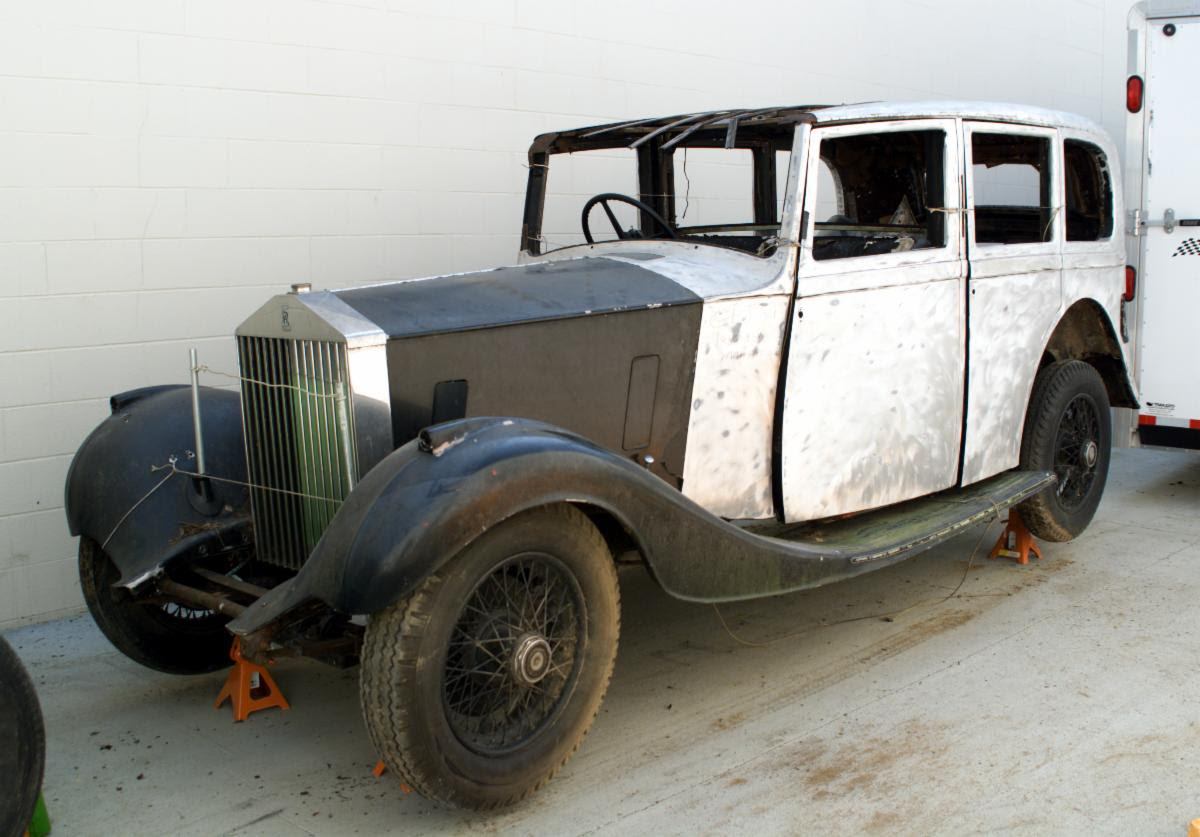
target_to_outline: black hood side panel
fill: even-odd
[[[387,347],[395,444],[405,443],[434,421],[435,390],[439,383],[454,381],[465,391],[465,408],[459,417],[510,416],[538,420],[573,431],[614,452],[640,461],[648,455],[655,459],[651,471],[680,488],[702,307],[700,303],[637,310],[392,340]]]
[[[701,298],[678,283],[639,266],[607,258],[597,257],[504,267],[486,271],[337,291],[338,297],[380,327],[391,339],[567,318],[641,308],[699,303]]]
[[[571,430],[627,458],[653,457],[653,472],[680,487],[703,300],[682,285],[633,263],[602,257],[589,257],[339,291],[338,297],[378,325],[388,335],[387,356],[395,448],[405,444],[432,423],[466,417],[509,416],[539,420]]]

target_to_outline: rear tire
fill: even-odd
[[[518,802],[545,784],[577,749],[598,711],[613,669],[619,630],[619,594],[613,559],[603,538],[583,513],[570,506],[553,506],[522,513],[487,532],[405,598],[370,618],[362,654],[360,693],[367,730],[382,760],[398,779],[428,798],[484,811]]]
[[[1072,540],[1084,531],[1094,516],[1105,486],[1111,451],[1111,417],[1106,389],[1097,371],[1087,363],[1075,359],[1049,364],[1038,373],[1028,407],[1021,449],[1020,468],[1027,470],[1050,470],[1059,478],[1057,484],[1020,504],[1016,509],[1029,531],[1043,540],[1061,542]]]
[[[93,540],[81,538],[79,549],[79,567],[82,591],[89,610],[99,628],[114,646],[127,657],[149,668],[172,674],[202,674],[226,668],[232,664],[229,654],[233,636],[224,628],[229,619],[220,615],[183,606],[139,602],[127,589],[114,586],[120,578],[119,570],[111,559]]]
[[[0,637],[0,837],[20,837],[30,825],[42,783],[45,757],[45,741],[42,714],[32,681],[16,654],[6,640]]]

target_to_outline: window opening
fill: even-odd
[[[900,131],[822,139],[820,147],[820,166],[817,174],[813,258],[823,260],[945,247],[944,199],[944,163],[945,131]]]
[[[1110,238],[1113,228],[1111,179],[1105,155],[1094,145],[1082,141],[1066,140],[1064,144],[1066,224],[1066,240],[1071,241],[1091,241]]]
[[[1048,138],[996,133],[972,133],[972,142],[974,213],[974,237],[976,242],[1006,244],[1049,242],[1053,232],[1053,210],[1050,204],[1050,143]]]

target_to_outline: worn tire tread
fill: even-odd
[[[534,783],[507,797],[488,801],[445,792],[425,763],[430,756],[411,732],[415,721],[410,705],[398,700],[399,691],[387,685],[414,674],[421,641],[432,614],[438,592],[444,581],[444,572],[435,572],[426,578],[414,592],[372,617],[361,652],[360,701],[370,740],[389,771],[394,772],[401,783],[427,798],[480,811],[490,811],[516,804],[542,788],[577,752],[598,714],[615,665],[616,647],[604,672],[595,711],[572,745],[551,769]],[[595,526],[578,510],[565,505],[546,508],[544,512],[561,517],[564,524],[584,527],[597,549],[608,553],[607,544]],[[615,563],[610,560],[605,565],[617,597],[616,630],[619,642],[620,618],[619,593]]]
[[[1052,445],[1061,417],[1058,411],[1039,409],[1041,405],[1056,402],[1065,391],[1077,390],[1086,382],[1095,382],[1103,389],[1102,379],[1092,366],[1080,360],[1064,360],[1049,364],[1038,373],[1030,398],[1022,439],[1020,458],[1021,468],[1042,469],[1046,465],[1037,462],[1038,452],[1048,443]],[[1045,490],[1017,505],[1017,512],[1028,530],[1037,537],[1050,542],[1067,542],[1079,535],[1060,523],[1050,504],[1049,492]],[[1106,413],[1108,406],[1107,401],[1098,406]]]

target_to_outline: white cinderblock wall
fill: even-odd
[[[514,260],[528,140],[539,131],[630,117],[738,105],[939,97],[1004,99],[1072,110],[1101,120],[1121,138],[1126,3],[1113,0],[804,0],[736,5],[714,0],[444,0],[345,0],[0,0],[0,628],[81,608],[71,540],[62,513],[62,487],[71,454],[107,410],[107,395],[139,385],[185,380],[189,345],[214,367],[233,369],[232,330],[260,301],[299,280],[323,287],[488,266]]]

